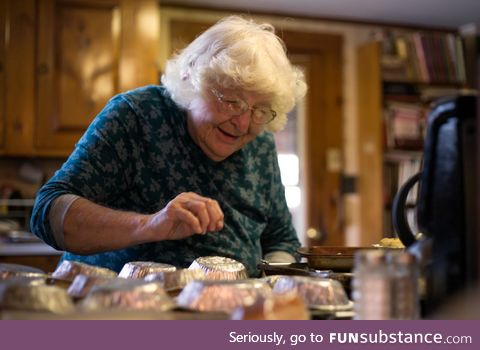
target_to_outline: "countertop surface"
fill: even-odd
[[[59,255],[63,253],[63,251],[59,251],[42,242],[22,243],[9,243],[0,241],[0,256],[7,256],[30,255]]]

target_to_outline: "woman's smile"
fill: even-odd
[[[232,133],[228,132],[220,127],[216,127],[216,130],[218,130],[220,135],[220,138],[226,142],[229,143],[235,142],[241,138],[240,134],[239,136],[238,136]]]
[[[199,98],[193,102],[189,111],[189,116],[187,124],[189,132],[195,142],[204,152],[209,158],[215,161],[222,161],[240,149],[262,132],[264,126],[256,124],[251,121],[251,111],[249,110],[239,115],[230,116],[219,110],[218,103],[216,100]],[[249,94],[248,99],[252,105],[261,99],[255,94]]]

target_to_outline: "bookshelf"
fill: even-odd
[[[386,35],[382,42],[371,42],[359,47],[357,54],[357,64],[359,139],[359,165],[358,188],[361,203],[360,214],[361,245],[369,245],[377,242],[384,237],[396,237],[391,222],[391,211],[392,201],[400,185],[420,170],[427,115],[432,102],[439,98],[456,93],[463,87],[466,77],[461,39],[457,35],[450,33],[416,32],[406,34]],[[408,201],[408,218],[415,229],[415,208],[416,188],[413,188]]]

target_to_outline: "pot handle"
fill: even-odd
[[[422,172],[419,172],[407,180],[401,187],[395,196],[392,205],[392,220],[394,229],[402,243],[407,247],[415,243],[416,239],[416,235],[412,231],[408,223],[407,216],[406,207],[406,203],[408,195],[410,191],[416,183],[420,180]]]

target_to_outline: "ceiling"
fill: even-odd
[[[480,24],[480,0],[236,0],[232,1],[218,0],[162,0],[162,5],[182,5],[218,9],[225,9],[268,13],[348,20],[363,22],[372,22],[386,24],[457,29],[466,24]]]

